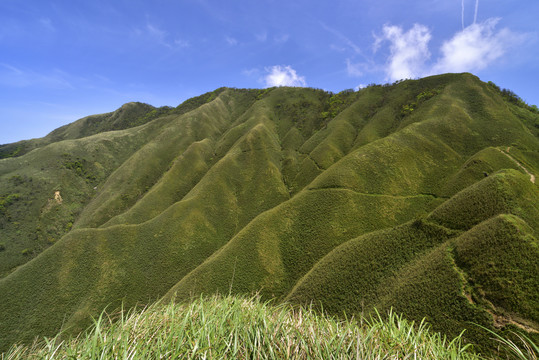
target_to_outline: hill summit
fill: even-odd
[[[539,192],[535,177],[539,172],[539,114],[490,83],[484,83],[471,74],[448,74],[334,93],[308,88],[231,89],[222,88],[186,101],[175,108],[130,103],[111,113],[86,117],[56,130],[43,138],[0,146],[0,352],[15,342],[31,342],[35,336],[54,335],[60,330],[75,333],[85,328],[103,309],[128,308],[157,301],[184,301],[204,294],[258,294],[264,299],[311,305],[335,316],[394,311],[413,321],[426,318],[434,330],[455,337],[466,328],[465,341],[484,345],[490,336],[471,322],[499,332],[515,328],[535,336],[539,330]]]

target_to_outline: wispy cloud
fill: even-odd
[[[186,40],[177,38],[175,39],[166,31],[162,29],[156,25],[148,22],[145,28],[141,29],[136,29],[135,32],[136,35],[170,49],[177,49],[189,47],[190,43]]]
[[[322,22],[320,22],[320,24],[325,30],[329,32],[335,36],[345,45],[349,48],[353,50],[354,53],[358,54],[363,55],[361,48],[346,36],[337,30],[329,26]],[[336,49],[340,48],[339,46],[335,45],[334,46]]]
[[[283,66],[278,65],[270,67],[264,69],[268,73],[264,78],[265,83],[267,87],[278,86],[290,86],[299,87],[306,86],[306,82],[304,77],[298,75],[294,69],[290,66]]]
[[[39,19],[39,24],[45,29],[49,31],[53,32],[56,30],[50,18],[43,18]]]
[[[186,40],[180,39],[175,39],[174,42],[175,46],[181,48],[185,48],[190,46],[190,42]]]
[[[247,77],[249,77],[258,76],[260,72],[261,71],[257,68],[249,68],[251,69],[246,69],[242,70],[242,74]]]
[[[258,42],[265,42],[267,39],[267,32],[261,32],[263,33],[259,33],[255,34],[255,37]]]
[[[238,40],[232,37],[228,36],[226,36],[225,39],[225,41],[229,44],[227,45],[234,46],[238,44]]]
[[[465,0],[461,0],[461,25],[463,30],[465,28],[464,24],[464,20],[465,4]]]
[[[346,74],[350,77],[361,77],[367,74],[373,73],[384,72],[387,66],[383,66],[375,63],[373,60],[363,61],[358,61],[360,62],[355,61],[351,58],[345,59],[346,69]]]
[[[356,77],[362,76],[365,73],[362,69],[362,64],[360,63],[353,63],[348,57],[346,60],[347,73],[349,76]]]
[[[464,13],[465,15],[465,0],[461,0],[461,23],[463,31],[465,28],[465,22],[464,17],[465,19]],[[478,21],[477,20],[479,5],[479,0],[475,0],[474,16],[473,20],[473,24],[474,24]]]
[[[290,36],[289,34],[281,34],[283,35],[275,36],[274,39],[275,43],[279,43],[278,44],[287,42],[289,40]]]
[[[156,26],[152,24],[148,23],[146,26],[146,29],[149,35],[157,40],[162,43],[165,43],[165,38],[167,34],[166,32],[160,29]]]
[[[0,63],[0,84],[9,87],[21,88],[30,87],[39,87],[49,89],[73,89],[74,87],[69,80],[70,76],[61,70],[55,69],[47,73],[42,73],[25,69],[21,69],[11,65],[3,63]]]
[[[362,77],[365,73],[377,71],[379,67],[375,63],[371,57],[367,56],[357,44],[344,34],[322,22],[319,23],[323,29],[335,36],[338,41],[335,43],[330,44],[330,49],[343,53],[347,53],[348,57],[345,59],[347,75],[351,77]],[[362,60],[358,60],[358,58],[362,58]]]

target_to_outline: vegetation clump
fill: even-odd
[[[64,160],[62,164],[64,168],[74,171],[76,175],[83,178],[88,182],[95,182],[97,178],[92,172],[89,164],[87,160],[76,157],[74,160],[69,154],[65,153],[62,156]]]
[[[9,194],[1,196],[0,197],[0,215],[4,215],[5,214],[8,207],[16,201],[20,199],[21,198],[21,194],[15,193],[13,194]]]
[[[355,100],[354,92],[351,88],[340,92],[336,94],[332,94],[327,101],[327,103],[325,106],[325,110],[321,112],[321,116],[324,121],[327,121],[335,117]]]
[[[421,103],[426,101],[438,94],[441,91],[438,89],[427,89],[419,94],[415,97],[415,101],[403,105],[400,112],[400,116],[403,117],[411,114]]]

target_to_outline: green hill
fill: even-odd
[[[17,341],[31,342],[36,335],[54,335],[60,330],[75,332],[85,328],[101,310],[165,300],[185,301],[203,294],[259,294],[263,298],[317,306],[336,316],[367,313],[392,308],[415,321],[426,317],[434,329],[455,337],[466,327],[465,340],[487,346],[488,334],[470,325],[471,321],[500,332],[516,327],[536,335],[539,330],[539,243],[539,191],[534,181],[539,167],[539,139],[535,128],[539,115],[506,99],[499,89],[468,74],[448,74],[334,94],[314,89],[284,87],[256,90],[222,88],[189,100],[175,108],[154,109],[144,104],[128,104],[111,114],[85,118],[34,141],[33,151],[18,153],[0,160],[1,205],[0,284],[0,351]]]
[[[110,113],[89,116],[78,120],[72,123],[61,127],[53,131],[43,138],[29,140],[25,140],[10,144],[0,145],[0,159],[5,158],[20,156],[36,148],[44,146],[54,142],[71,139],[77,139],[88,136],[107,131],[118,130],[134,127],[148,122],[165,113],[171,109],[167,107],[155,108],[150,105],[142,103],[127,103],[115,111]]]
[[[537,329],[539,318],[537,296],[539,289],[537,257],[538,253],[536,232],[527,224],[537,224],[539,195],[535,187],[526,176],[511,170],[493,175],[462,191],[439,206],[426,218],[414,220],[393,228],[367,234],[346,242],[321,259],[297,284],[286,300],[308,304],[314,299],[327,311],[333,313],[362,314],[372,312],[374,308],[384,311],[392,308],[407,315],[411,319],[420,320],[426,317],[435,330],[456,336],[466,327],[467,337],[479,342],[487,342],[478,333],[478,328],[465,322],[470,321],[488,326],[493,321],[504,321],[525,329]],[[516,216],[511,214],[517,214],[527,219],[528,223]],[[530,197],[517,195],[526,191]]]

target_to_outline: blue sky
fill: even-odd
[[[176,106],[184,100],[222,86],[256,88],[278,85],[307,86],[334,91],[446,72],[472,72],[485,81],[491,80],[503,88],[509,88],[530,104],[539,104],[539,27],[538,22],[539,0],[419,0],[415,1],[311,0],[151,0],[64,0],[0,0],[0,144],[42,136],[56,128],[87,115],[113,111],[126,102],[139,101],[158,106]]]

